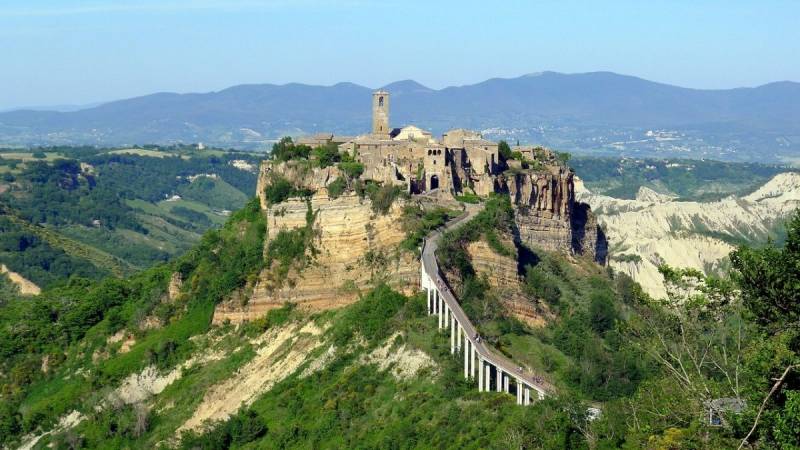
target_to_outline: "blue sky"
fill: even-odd
[[[350,81],[373,87],[409,77],[434,88],[478,82],[491,77],[512,77],[539,71],[581,72],[607,70],[688,87],[721,88],[757,85],[776,80],[800,80],[800,1],[787,0],[667,1],[479,1],[239,0],[126,0],[108,1],[2,0],[0,16],[0,109],[20,106],[82,104],[165,91],[205,92],[243,83],[277,83],[296,82],[323,84]]]

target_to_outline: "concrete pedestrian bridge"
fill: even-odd
[[[421,287],[426,291],[428,314],[437,316],[439,329],[450,333],[450,346],[452,355],[463,354],[465,378],[475,380],[477,375],[478,390],[482,392],[497,391],[516,395],[517,405],[530,405],[533,398],[543,399],[547,394],[554,392],[554,388],[539,376],[525,369],[504,356],[491,351],[480,337],[476,329],[464,312],[455,296],[448,286],[440,272],[435,253],[443,233],[469,221],[482,209],[478,206],[468,205],[467,210],[462,216],[453,220],[442,230],[431,233],[423,243],[420,261],[421,265]]]

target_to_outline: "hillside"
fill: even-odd
[[[567,74],[546,72],[509,79],[492,79],[476,84],[434,90],[409,80],[386,85],[393,97],[393,119],[394,124],[423,123],[436,134],[455,127],[479,128],[488,137],[534,142],[566,150],[621,155],[677,156],[747,161],[793,161],[798,151],[800,84],[783,81],[753,88],[722,90],[702,90],[682,88],[606,72]],[[15,145],[68,144],[123,145],[150,142],[160,143],[205,142],[226,147],[257,148],[286,134],[297,135],[325,131],[348,135],[364,132],[371,89],[347,82],[325,87],[292,83],[284,85],[239,85],[218,92],[185,94],[163,93],[112,102],[73,112],[19,111],[0,113],[0,144]]]
[[[73,278],[34,297],[18,296],[5,278],[0,277],[0,435],[3,445],[24,448],[477,448],[734,448],[743,439],[770,447],[796,442],[794,379],[787,379],[786,395],[773,399],[756,435],[745,435],[774,377],[798,357],[792,327],[786,327],[785,298],[796,298],[796,283],[800,244],[800,214],[789,223],[786,248],[738,249],[733,262],[738,278],[712,278],[678,268],[667,273],[668,301],[653,300],[628,276],[608,269],[594,218],[586,205],[574,201],[572,172],[548,152],[497,175],[499,192],[464,197],[472,203],[463,222],[451,220],[468,207],[452,198],[406,194],[400,187],[371,181],[345,154],[337,161],[311,158],[288,141],[276,146],[280,158],[264,162],[258,173],[257,195],[218,229],[211,229],[185,254],[124,279],[109,277],[96,281]],[[433,256],[441,269],[439,287],[447,286],[478,332],[473,337],[549,388],[544,398],[522,407],[487,369],[488,392],[476,388],[477,380],[464,373],[466,354],[453,344],[455,335],[429,314],[418,258],[424,240],[446,225]],[[797,174],[786,174],[754,193],[746,201],[790,211]],[[663,195],[645,190],[635,202],[667,202]],[[716,406],[721,397],[742,406],[737,410]],[[532,196],[537,186],[550,186],[545,195]]]
[[[320,311],[290,302],[234,327],[230,322],[211,325],[214,305],[242,291],[270,263],[261,256],[265,246],[275,259],[290,249],[272,246],[266,241],[267,223],[256,201],[252,201],[220,230],[210,232],[187,256],[126,279],[74,285],[49,291],[34,299],[9,300],[0,310],[0,349],[2,353],[0,428],[5,443],[24,448],[68,447],[99,448],[388,448],[448,447],[469,448],[610,448],[676,444],[708,448],[730,448],[738,441],[730,428],[704,428],[702,402],[683,392],[647,350],[653,344],[647,334],[663,310],[646,299],[626,276],[614,277],[587,258],[575,259],[537,249],[515,247],[510,238],[510,203],[491,198],[478,218],[446,235],[442,256],[461,254],[447,270],[448,277],[487,342],[513,359],[546,375],[560,393],[527,407],[515,406],[513,396],[498,392],[480,392],[462,376],[462,357],[450,355],[450,335],[437,330],[436,318],[427,315],[424,294],[401,295],[378,280],[345,307]],[[544,320],[529,321],[508,303],[509,287],[535,306],[534,315]],[[43,307],[58,308],[51,318],[35,315]],[[586,414],[589,406],[602,412],[599,418]],[[525,275],[516,276],[519,262],[526,266]],[[635,413],[640,426],[625,423]],[[655,401],[660,411],[649,411]]]
[[[91,285],[76,285],[45,292],[39,298],[12,301],[0,309],[0,348],[4,353],[4,373],[25,373],[25,378],[3,377],[5,397],[0,419],[7,440],[29,448],[76,444],[90,448],[148,447],[219,448],[256,446],[270,448],[385,446],[403,441],[403,448],[436,445],[476,448],[505,448],[531,442],[547,448],[584,446],[583,419],[572,420],[590,400],[608,401],[633,392],[646,368],[633,362],[631,351],[603,337],[616,313],[608,303],[613,296],[631,297],[633,285],[619,284],[588,259],[574,264],[557,255],[537,250],[538,271],[555,274],[554,282],[565,295],[547,300],[551,325],[530,327],[507,313],[499,301],[501,292],[479,280],[452,279],[453,284],[467,283],[480,288],[464,303],[479,325],[482,335],[502,352],[542,372],[566,392],[573,392],[574,400],[548,399],[528,408],[515,407],[513,397],[502,393],[481,394],[461,376],[461,360],[450,355],[447,335],[437,331],[436,321],[425,314],[425,301],[414,285],[404,285],[414,294],[407,296],[390,289],[379,275],[343,308],[318,310],[293,301],[234,327],[228,322],[210,326],[215,303],[247,291],[254,275],[270,267],[269,259],[262,260],[262,246],[277,260],[289,249],[270,245],[266,240],[266,219],[255,201],[233,216],[222,230],[209,233],[193,251],[174,262],[141,273],[126,281],[110,280]],[[516,261],[491,250],[495,238],[476,236],[488,251],[472,249],[468,261],[480,272],[488,260],[500,258],[516,274]],[[482,214],[466,230],[510,230],[508,215]],[[73,300],[60,305],[54,324],[34,316],[36,310],[66,297]],[[486,208],[510,210],[509,203],[491,199]],[[618,362],[618,369],[603,368],[606,357]],[[23,320],[29,327],[13,331],[11,324]],[[449,245],[461,245],[457,234],[447,238]],[[18,353],[19,345],[31,345],[32,353]],[[589,311],[589,315],[567,319],[576,311]],[[521,293],[525,283],[511,276]],[[592,347],[570,343],[578,338]]]
[[[621,199],[595,193],[585,188],[576,188],[576,197],[592,205],[612,244],[610,248],[610,266],[627,274],[642,285],[649,294],[658,298],[666,297],[663,278],[658,269],[662,263],[675,267],[691,267],[710,275],[724,273],[729,265],[728,255],[740,244],[762,245],[769,238],[782,241],[783,222],[800,206],[800,174],[789,172],[777,175],[749,194],[737,196],[731,195],[715,201],[690,201],[659,193],[645,186],[640,187],[635,199]]]
[[[124,276],[181,254],[190,248],[206,230],[220,226],[231,212],[244,205],[255,186],[256,156],[244,153],[184,148],[117,149],[62,147],[29,152],[0,151],[0,206],[4,214],[0,219],[0,263],[42,288],[61,283],[71,276],[99,279],[110,274]]]
[[[711,160],[691,160],[679,158],[604,158],[588,156],[579,156],[571,158],[570,163],[587,188],[594,193],[621,199],[635,200],[642,186],[658,193],[684,200],[707,201],[718,200],[731,195],[742,196],[749,194],[776,175],[792,170],[787,166],[758,163],[736,163]]]

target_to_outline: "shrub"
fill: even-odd
[[[270,184],[265,187],[264,191],[267,202],[271,205],[277,204],[293,197],[307,197],[313,193],[309,190],[295,187],[288,179],[273,173]]]
[[[330,198],[335,199],[343,194],[347,188],[347,181],[339,176],[332,182],[327,186],[328,193]]]
[[[461,201],[459,202],[474,204],[480,203],[480,199],[481,200],[479,196],[473,193],[464,193],[464,194],[457,196],[456,195],[456,200]]]
[[[312,150],[308,145],[295,145],[290,137],[285,137],[273,145],[271,155],[274,161],[287,161],[297,159],[308,159],[309,156]]]
[[[353,161],[348,162],[342,161],[338,166],[347,177],[351,179],[355,179],[360,177],[364,173],[364,168],[363,164]]]
[[[398,186],[394,186],[384,185],[377,189],[366,191],[371,195],[369,195],[372,202],[372,210],[377,213],[385,214],[388,213],[395,200],[403,193],[402,189]]]
[[[402,223],[402,227],[406,237],[401,244],[402,248],[409,251],[416,251],[423,238],[433,230],[443,226],[449,218],[455,217],[456,213],[447,209],[439,207],[432,210],[425,211],[417,205],[407,205],[403,210]]]
[[[331,166],[338,162],[341,158],[338,147],[335,143],[328,143],[328,144],[314,148],[312,152],[313,157],[315,158],[319,167],[323,168]]]
[[[614,327],[614,322],[617,317],[613,302],[613,299],[609,293],[605,291],[598,291],[592,294],[589,309],[589,318],[592,329],[598,333],[602,333]]]
[[[336,324],[333,332],[335,341],[340,345],[344,345],[357,333],[370,342],[374,343],[388,336],[390,328],[390,320],[403,306],[406,302],[407,298],[384,284],[375,288],[346,311],[341,319]]]
[[[525,289],[528,294],[542,299],[549,304],[553,306],[558,304],[561,296],[561,292],[556,281],[553,278],[553,274],[548,274],[541,263],[538,266],[526,266],[525,283]]]
[[[181,448],[189,449],[222,450],[252,442],[266,434],[268,430],[266,425],[256,412],[250,409],[243,409],[226,421],[216,423],[203,434],[187,431],[181,435]]]

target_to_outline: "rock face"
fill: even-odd
[[[260,200],[262,209],[267,211],[268,207],[264,194],[264,190],[270,183],[274,176],[278,175],[286,179],[297,186],[303,187],[315,191],[325,187],[339,177],[340,172],[337,167],[331,166],[324,168],[312,167],[304,161],[291,161],[274,164],[270,161],[263,161],[259,169],[256,190],[256,194]]]
[[[26,295],[38,295],[41,293],[41,289],[34,283],[28,280],[21,275],[8,269],[6,265],[2,264],[0,267],[0,276],[4,275],[8,276],[9,280],[17,286],[21,294]]]
[[[502,306],[516,318],[534,326],[538,326],[544,323],[543,315],[538,311],[536,303],[525,295],[522,290],[522,280],[519,274],[517,256],[505,256],[497,254],[484,240],[468,243],[466,249],[475,272],[480,277],[485,277],[490,285],[497,294]],[[500,240],[507,248],[514,248],[513,237],[506,236]]]
[[[540,247],[546,250],[570,254],[586,255],[603,265],[606,261],[607,253],[607,241],[588,205],[575,201],[574,173],[565,166],[547,166],[544,170],[532,171],[523,171],[511,174],[502,180],[515,208],[515,220],[519,233],[520,242],[531,247]]]
[[[658,265],[665,263],[674,267],[691,267],[712,275],[727,266],[729,253],[735,248],[730,242],[752,242],[756,245],[763,243],[771,233],[782,226],[782,221],[800,205],[800,174],[784,173],[776,176],[753,193],[743,197],[728,197],[714,202],[680,201],[642,187],[634,200],[620,199],[592,193],[580,185],[576,192],[577,198],[592,204],[593,209],[608,232],[609,239],[614,245],[609,260],[610,266],[631,276],[652,296],[660,298],[666,295],[662,277],[658,271]]]
[[[373,212],[370,201],[351,193],[334,199],[329,198],[326,190],[322,188],[310,199],[310,206],[315,216],[313,224],[313,245],[316,254],[302,271],[291,270],[285,280],[274,280],[269,267],[263,271],[247,301],[233,299],[218,306],[213,322],[250,320],[261,316],[268,310],[280,307],[287,302],[306,308],[317,310],[343,306],[355,302],[360,292],[383,280],[400,291],[409,293],[419,285],[419,262],[412,254],[398,251],[399,244],[406,237],[400,225],[402,202],[397,201],[386,215]],[[305,227],[309,205],[304,199],[291,199],[266,209],[269,243],[280,231]]]

